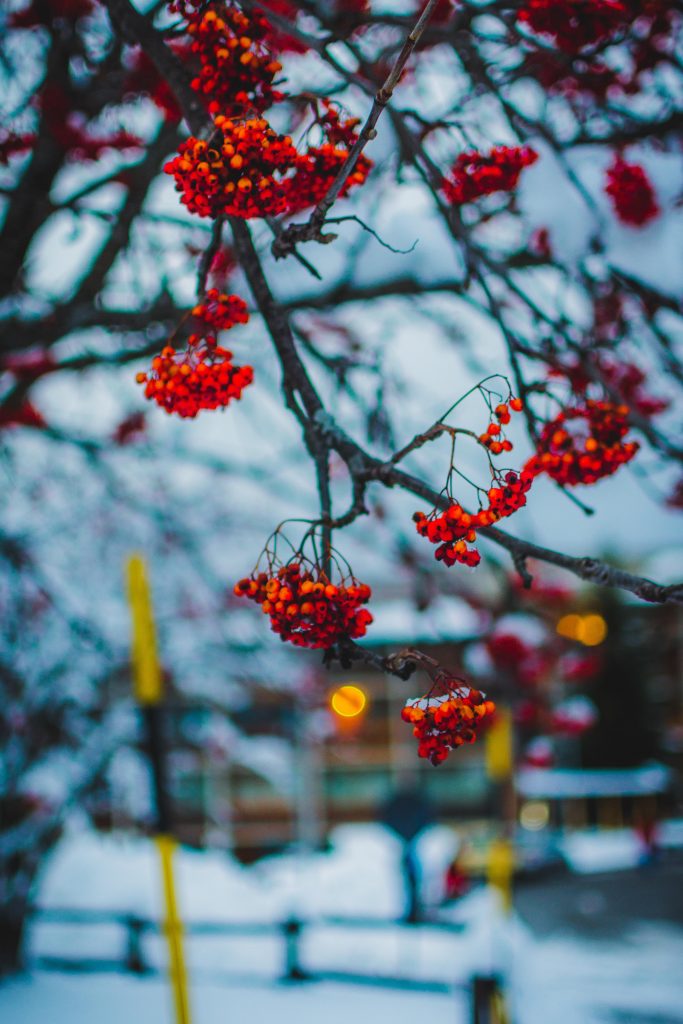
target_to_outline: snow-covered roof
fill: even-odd
[[[562,798],[647,795],[664,791],[668,787],[671,777],[671,770],[664,765],[653,762],[636,768],[624,769],[595,769],[591,770],[575,769],[533,768],[523,769],[515,776],[518,793],[528,798]]]
[[[368,635],[368,640],[375,644],[394,643],[410,644],[417,643],[456,641],[479,634],[483,626],[480,615],[463,599],[453,596],[442,596],[433,601],[426,610],[420,612],[409,598],[388,600],[373,607],[374,622]]]

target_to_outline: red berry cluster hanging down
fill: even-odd
[[[447,680],[442,676],[437,684],[423,697],[408,700],[401,713],[402,720],[413,726],[413,734],[418,740],[418,756],[428,759],[435,766],[446,760],[450,751],[475,741],[480,727],[495,712],[495,704],[479,691],[463,684],[458,680]],[[442,691],[434,695],[435,688]]]
[[[206,294],[203,302],[196,305],[192,311],[192,316],[206,326],[211,332],[215,332],[229,329],[239,324],[247,324],[249,317],[246,303],[239,296],[222,293],[216,288],[212,288]]]
[[[219,114],[214,122],[216,131],[208,142],[191,137],[179,146],[179,155],[164,166],[165,172],[173,175],[183,204],[192,212],[204,217],[234,216],[246,219],[284,213],[287,209],[287,193],[285,177],[296,162],[297,152],[289,136],[277,135],[263,118],[255,118],[239,124]]]
[[[327,100],[322,100],[323,114],[317,118],[317,123],[323,132],[325,139],[319,146],[310,146],[297,160],[295,175],[288,184],[288,213],[294,213],[316,204],[322,200],[333,182],[357,140],[358,119],[352,118],[344,119],[336,108]],[[343,198],[353,186],[364,184],[374,164],[362,153],[339,194]]]
[[[665,411],[670,405],[670,401],[650,394],[646,389],[647,381],[646,374],[632,362],[622,362],[598,352],[590,354],[590,361],[606,386],[615,390],[629,408],[637,411],[640,416],[649,419]],[[566,377],[571,384],[574,395],[585,394],[592,382],[583,363],[575,361],[565,366],[552,370],[549,376]]]
[[[283,98],[282,94],[273,89],[273,80],[283,66],[274,58],[269,45],[270,24],[256,9],[247,15],[233,4],[211,3],[207,5],[198,0],[179,0],[169,5],[169,10],[180,13],[188,22],[186,31],[191,38],[190,51],[199,61],[200,72],[192,81],[192,88],[203,96],[210,114],[228,113],[242,114],[250,110],[261,112]]]
[[[624,438],[628,432],[628,406],[587,399],[584,405],[564,410],[544,425],[540,435],[536,454],[526,463],[525,471],[535,476],[544,472],[563,485],[591,484],[614,473],[620,466],[630,461],[638,450],[638,442],[625,442]]]
[[[482,196],[502,191],[511,191],[516,187],[522,170],[531,165],[538,159],[538,154],[529,146],[517,147],[497,146],[487,154],[472,150],[460,154],[452,168],[449,177],[443,180],[442,190],[448,201],[456,205],[472,201]]]
[[[479,436],[479,442],[493,455],[498,455],[504,452],[509,452],[513,450],[513,444],[502,436],[502,427],[510,423],[511,417],[511,410],[517,412],[521,411],[523,407],[522,400],[513,397],[508,403],[500,403],[493,411],[495,418],[488,426],[486,431]]]
[[[526,504],[526,494],[533,481],[533,475],[524,469],[520,474],[510,471],[496,478],[496,485],[488,491],[489,506],[472,514],[465,512],[458,502],[454,502],[445,512],[441,513],[436,508],[428,515],[419,511],[413,515],[417,532],[438,546],[434,557],[450,567],[457,563],[473,567],[480,563],[480,554],[476,549],[467,547],[476,541],[476,531],[492,525],[501,519],[511,515]]]
[[[621,5],[621,12],[614,4],[603,8],[604,18],[599,26],[592,15],[598,10],[597,6],[586,2],[574,3],[574,16],[563,17],[563,5],[554,0],[550,3],[545,0],[540,5],[525,4],[518,17],[540,35],[551,35],[559,52],[552,52],[545,46],[528,52],[524,61],[524,71],[547,89],[569,97],[590,96],[601,101],[612,94],[636,95],[641,89],[641,78],[667,59],[679,14],[667,0],[629,0]],[[617,66],[604,59],[601,52],[614,38],[621,48],[620,59]]]
[[[352,579],[343,579],[337,584],[333,584],[325,573],[316,566],[295,559],[287,564],[239,581],[234,588],[234,593],[260,604],[264,613],[269,615],[271,628],[284,641],[288,641],[297,646],[315,649],[326,649],[345,637],[356,639],[365,635],[367,627],[372,621],[372,614],[362,606],[367,603],[371,595],[371,588]]]
[[[441,512],[436,508],[428,515],[418,511],[413,517],[417,532],[438,546],[434,557],[449,566],[458,563],[473,567],[480,563],[480,553],[467,545],[476,542],[476,531],[512,514],[526,504],[526,493],[532,484],[532,477],[530,473],[502,472],[492,469],[494,484],[488,491],[488,506],[475,513],[468,513],[454,500],[446,511]],[[497,405],[492,411],[492,419],[485,432],[478,437],[479,442],[492,456],[513,450],[513,444],[503,436],[503,428],[511,421],[511,412],[520,412],[523,407],[522,401],[514,397]]]
[[[208,142],[191,137],[179,146],[179,155],[165,165],[165,172],[173,175],[183,204],[196,214],[215,218],[221,215],[235,216],[247,219],[295,212],[314,204],[324,196],[344,162],[355,139],[356,120],[344,120],[330,106],[319,122],[330,141],[299,154],[290,137],[276,134],[262,117],[239,123],[219,115],[214,122],[216,131]],[[342,189],[342,196],[352,187],[365,181],[372,164],[362,156]]]
[[[607,170],[605,192],[609,195],[617,217],[625,224],[640,227],[657,217],[660,211],[654,190],[643,168],[639,165],[627,162],[618,154]]]
[[[158,356],[153,359],[150,373],[138,373],[136,379],[138,383],[145,384],[145,396],[155,401],[169,413],[174,413],[183,418],[194,418],[201,409],[225,408],[231,400],[241,398],[242,392],[253,381],[253,369],[249,366],[233,366],[231,352],[217,345],[215,337],[203,338],[196,334],[189,337],[187,351],[179,352],[167,345]]]

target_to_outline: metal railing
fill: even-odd
[[[303,962],[301,946],[305,931],[310,928],[382,930],[390,927],[413,935],[428,930],[436,930],[449,934],[460,934],[466,929],[462,923],[435,919],[412,924],[385,918],[325,916],[307,919],[292,916],[278,922],[232,922],[191,920],[183,926],[187,937],[233,937],[280,936],[282,941],[281,971],[277,980],[284,982],[334,980],[446,993],[463,986],[462,982],[449,983],[443,980],[418,978],[312,967]],[[89,957],[67,952],[60,955],[37,953],[30,957],[34,966],[76,972],[116,971],[140,975],[160,973],[160,969],[152,963],[145,950],[145,937],[150,934],[163,935],[163,924],[157,920],[130,913],[120,913],[104,910],[49,907],[34,907],[31,912],[33,922],[42,924],[96,926],[117,925],[122,931],[121,955],[117,957]]]

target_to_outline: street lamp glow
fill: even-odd
[[[354,685],[348,684],[340,687],[331,695],[330,702],[332,709],[334,713],[344,718],[354,718],[361,714],[365,708],[367,701],[365,693],[358,687]]]
[[[596,646],[602,643],[605,639],[607,635],[607,625],[605,619],[600,614],[590,614],[583,617],[578,637],[579,641],[587,646]]]
[[[597,646],[605,640],[608,630],[607,623],[602,615],[595,613],[585,615],[571,614],[563,616],[556,625],[556,632],[565,638],[577,641],[586,646]]]
[[[556,632],[560,635],[568,639],[575,640],[578,638],[579,631],[581,627],[581,617],[577,614],[566,614],[558,622],[556,628]]]

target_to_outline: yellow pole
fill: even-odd
[[[177,902],[173,864],[173,857],[176,845],[175,840],[168,836],[158,835],[155,840],[160,858],[162,873],[165,908],[164,928],[169,950],[170,976],[173,993],[176,1024],[190,1024],[191,1020],[187,974],[183,942],[183,927]]]
[[[508,838],[500,837],[492,842],[488,852],[487,875],[489,885],[497,889],[500,894],[503,907],[506,913],[511,912],[513,904],[512,893],[512,883],[514,871],[514,851],[512,843]]]
[[[161,673],[157,651],[156,636],[146,564],[142,556],[134,553],[129,558],[127,566],[128,593],[132,622],[132,655],[134,695],[139,704],[146,706],[160,703],[163,695],[163,689]]]
[[[514,821],[513,760],[513,723],[511,711],[507,708],[498,708],[493,723],[486,733],[485,759],[487,774],[491,780],[499,785],[501,793],[502,832],[492,843],[488,851],[487,874],[488,882],[500,892],[504,909],[508,913],[512,908],[512,886],[514,871],[514,849],[511,835]]]
[[[168,804],[163,769],[163,754],[159,718],[163,696],[163,681],[158,655],[150,588],[145,560],[137,553],[129,557],[127,565],[128,596],[132,621],[132,658],[134,695],[143,712],[148,732],[152,769],[154,773],[157,798],[158,834],[155,839],[160,861],[165,912],[164,925],[169,955],[169,971],[174,1003],[176,1024],[191,1024],[188,981],[183,944],[183,929],[176,893],[173,860],[176,841],[166,833],[168,810],[161,807]]]
[[[511,778],[513,770],[513,740],[512,717],[511,711],[507,708],[497,707],[493,722],[485,734],[485,757],[487,774],[492,781],[499,782],[505,782]]]

